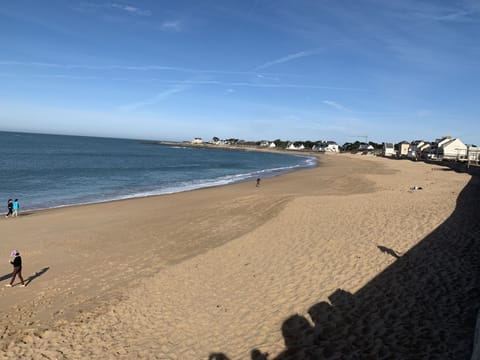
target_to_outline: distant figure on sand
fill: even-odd
[[[12,216],[13,210],[13,204],[12,199],[9,199],[7,205],[8,211],[6,215],[5,216],[7,219],[11,214]]]
[[[19,204],[18,199],[15,199],[13,202],[13,215],[11,216],[16,217],[18,216]]]
[[[260,185],[261,179],[259,178],[257,178],[256,183],[256,187],[259,187]]]
[[[17,250],[12,250],[11,255],[12,259],[10,261],[10,265],[11,263],[13,267],[12,278],[9,284],[5,285],[8,287],[12,287],[16,277],[18,275],[19,278],[21,282],[21,286],[25,286],[21,271],[22,271],[22,260],[20,254]]]

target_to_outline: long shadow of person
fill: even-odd
[[[11,278],[12,277],[12,273],[10,271],[10,273],[3,275],[0,277],[0,281],[6,280]]]
[[[377,248],[382,252],[392,256],[393,257],[399,259],[400,257],[400,255],[394,250],[390,248],[384,246],[378,245],[377,244]]]
[[[25,278],[25,286],[28,286],[30,283],[32,281],[45,273],[49,270],[49,267],[46,267],[42,269],[38,272],[37,273],[36,271],[34,275],[30,275],[26,280]]]

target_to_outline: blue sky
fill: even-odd
[[[4,1],[0,3],[0,130],[21,131],[165,140],[189,140],[195,137],[239,138],[246,140],[334,140],[340,143],[365,139],[378,142],[423,139],[432,141],[444,135],[459,137],[466,143],[480,145],[479,107],[480,101],[480,1],[360,0],[274,0],[78,1],[52,0],[48,1]]]

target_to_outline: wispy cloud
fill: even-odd
[[[157,65],[101,65],[79,64],[61,64],[55,63],[33,62],[24,62],[4,60],[0,60],[0,65],[27,66],[39,67],[48,68],[71,69],[99,70],[123,70],[142,71],[159,70],[185,72],[203,72],[200,70],[186,68]]]
[[[32,67],[71,70],[89,70],[93,71],[106,70],[133,71],[131,72],[164,71],[179,72],[195,74],[233,75],[237,75],[254,76],[259,79],[280,82],[280,77],[289,78],[304,78],[304,76],[295,74],[264,72],[266,73],[259,74],[255,71],[215,70],[217,69],[199,69],[160,65],[153,64],[149,65],[123,65],[111,64],[103,65],[81,64],[67,64],[40,62],[29,62],[10,60],[4,60],[0,59],[0,66]]]
[[[229,71],[209,69],[198,69],[178,67],[173,66],[155,65],[102,65],[80,64],[62,64],[56,63],[34,62],[27,62],[7,60],[0,60],[0,66],[4,65],[7,66],[27,66],[45,68],[54,68],[70,70],[78,69],[91,70],[117,70],[140,71],[169,71],[189,73],[217,74],[256,75],[256,72],[242,71]],[[271,74],[275,76],[279,74]]]
[[[109,5],[111,6],[109,7],[119,9],[127,12],[128,13],[135,15],[144,16],[149,16],[151,15],[151,11],[149,10],[143,10],[133,6],[121,4],[116,4],[114,3]]]
[[[192,87],[188,84],[184,84],[180,83],[182,84],[177,84],[170,88],[166,90],[156,94],[155,96],[139,101],[132,103],[120,106],[118,110],[125,111],[132,111],[142,107],[155,104],[160,102],[172,95],[186,91]]]
[[[474,5],[467,5],[463,7],[447,7],[437,6],[430,9],[423,9],[414,12],[414,16],[420,19],[428,20],[432,21],[449,22],[468,22],[478,20],[474,17],[480,13],[480,7],[476,4]]]
[[[77,10],[82,11],[87,11],[92,12],[96,10],[104,9],[109,10],[107,9],[112,9],[119,10],[131,15],[140,16],[151,16],[152,12],[149,10],[140,9],[140,8],[126,4],[114,3],[108,3],[98,4],[86,2],[85,3],[81,3]]]
[[[320,52],[322,50],[320,49],[315,49],[313,50],[303,51],[291,54],[288,55],[265,63],[261,65],[256,67],[255,70],[260,70],[268,68],[272,66],[292,61],[298,59],[314,55]]]
[[[131,76],[111,76],[99,75],[95,76],[85,75],[61,74],[28,74],[8,72],[9,73],[0,73],[0,77],[9,77],[11,78],[20,77],[53,79],[58,78],[77,80],[91,80],[114,81],[139,82],[148,82],[173,86],[179,85],[204,86],[210,85],[215,86],[222,86],[231,89],[238,87],[263,88],[267,89],[270,88],[310,89],[316,89],[338,91],[361,92],[369,91],[369,89],[357,87],[342,87],[316,84],[294,83],[262,83],[247,81],[226,81],[213,79],[203,80],[166,80],[161,78],[148,76],[149,77]],[[88,69],[121,69],[145,71],[145,67],[88,67]],[[219,74],[246,74],[251,75],[251,73],[243,73],[218,71]],[[203,71],[206,73],[215,73],[215,70]],[[183,71],[180,69],[170,69],[168,70]],[[75,68],[72,64],[67,68]],[[195,73],[194,69],[187,72]],[[149,67],[149,69],[154,69],[157,67]],[[86,67],[77,67],[84,69]],[[166,70],[164,67],[160,70]],[[197,72],[201,74],[202,70]],[[53,64],[49,64],[50,68]],[[3,64],[0,61],[0,66]]]
[[[280,84],[262,84],[246,82],[232,82],[228,85],[235,86],[251,87],[264,88],[288,88],[311,89],[322,89],[329,90],[352,91],[366,91],[368,90],[363,88],[345,87],[341,87],[317,85],[303,84],[284,83]]]
[[[179,32],[183,30],[183,24],[181,21],[177,20],[173,21],[164,21],[161,25],[161,29],[165,31],[170,31]]]
[[[345,111],[349,111],[350,110],[337,102],[329,100],[324,100],[323,103],[329,106],[339,110]]]
[[[383,15],[389,16],[393,20],[399,18],[410,22],[419,20],[442,21],[457,21],[461,22],[479,20],[473,17],[480,13],[480,6],[476,0],[470,1],[468,0],[456,2],[445,2],[435,1],[419,2],[415,0],[392,0],[387,3],[381,0],[370,0],[377,6],[387,12]]]

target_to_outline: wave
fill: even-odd
[[[290,172],[301,169],[313,167],[317,165],[317,159],[313,157],[304,157],[304,161],[296,165],[266,169],[244,173],[231,175],[227,175],[209,179],[199,179],[163,185],[157,188],[127,193],[125,191],[114,194],[112,193],[93,197],[86,197],[71,199],[62,204],[53,202],[44,204],[30,209],[26,208],[25,211],[33,211],[50,209],[107,202],[146,197],[178,193],[212,187],[221,186],[253,180],[260,177],[264,179],[273,177]]]

